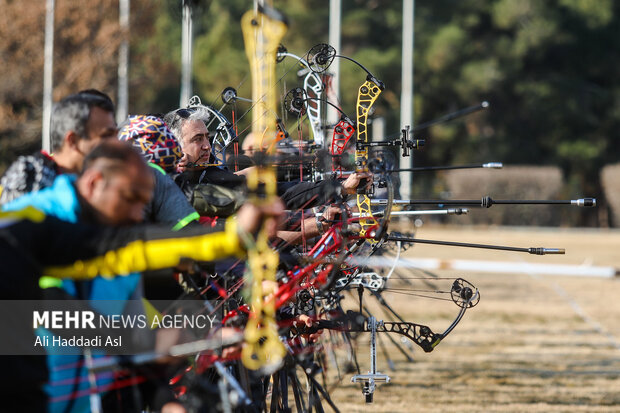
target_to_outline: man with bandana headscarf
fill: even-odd
[[[146,207],[144,215],[145,221],[155,223],[170,224],[174,230],[180,229],[199,218],[198,214],[192,207],[176,184],[167,174],[175,171],[176,165],[183,155],[175,137],[162,120],[156,116],[144,115],[129,116],[129,118],[119,126],[118,140],[130,142],[142,155],[152,169],[155,179],[155,187],[152,200]]]

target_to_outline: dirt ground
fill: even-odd
[[[452,271],[435,271],[441,277],[463,277],[480,289],[481,302],[468,312],[453,332],[431,353],[426,354],[417,347],[411,353],[415,361],[409,363],[390,340],[380,338],[387,351],[378,350],[378,371],[390,375],[391,383],[378,385],[373,404],[366,404],[359,385],[351,384],[348,374],[331,394],[341,412],[620,412],[620,278],[610,279],[587,277],[544,276],[535,274],[456,273]],[[562,247],[568,249],[565,256],[533,256],[516,253],[418,245],[403,253],[404,257],[455,259],[474,259],[610,266],[620,267],[620,231],[504,228],[464,228],[422,227],[416,235],[420,238],[465,241],[526,247]],[[443,331],[456,316],[458,309],[454,303],[387,292],[383,295],[406,320],[427,325],[435,332]],[[368,333],[359,337],[357,354],[364,374],[369,365]],[[430,289],[419,280],[409,280],[415,285],[409,286],[393,279],[392,287]],[[450,289],[451,280],[436,280],[432,288]],[[379,318],[387,319],[367,295],[366,301]],[[403,277],[416,277],[421,273],[402,270],[397,273]],[[385,353],[391,358],[394,370],[390,369]],[[355,301],[348,301],[352,309]]]

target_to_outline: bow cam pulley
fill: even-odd
[[[336,55],[336,50],[331,46],[327,44],[322,43],[314,46],[310,50],[307,55],[307,60],[309,64],[312,71],[316,73],[323,73],[331,64],[333,60]]]
[[[284,102],[286,110],[298,117],[303,116],[306,112],[306,103],[307,99],[306,92],[301,88],[297,87],[292,89],[286,94]]]

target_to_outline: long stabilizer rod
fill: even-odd
[[[408,168],[394,169],[388,171],[390,172],[416,172],[429,171],[444,170],[467,169],[482,168],[499,169],[503,169],[503,163],[499,162],[488,162],[490,163],[476,164],[461,165],[447,166],[432,166],[418,167]]]
[[[426,210],[404,211],[393,211],[389,214],[392,216],[406,216],[429,215],[461,215],[466,214],[470,211],[466,208],[447,208],[449,209],[433,210]],[[383,211],[380,211],[372,214],[375,216],[382,216],[384,215]],[[353,213],[352,216],[355,217],[359,217],[363,215],[359,213]]]
[[[478,206],[488,208],[496,204],[539,205],[574,205],[580,207],[596,207],[596,198],[586,198],[571,200],[495,200],[488,196],[476,200],[394,200],[393,205],[436,205],[441,206],[445,205],[458,206]],[[371,205],[387,205],[387,199],[370,199]]]
[[[450,246],[473,248],[490,249],[517,252],[523,252],[535,255],[565,254],[565,248],[553,248],[531,247],[527,248],[481,244],[467,243],[447,241],[422,239],[407,237],[389,235],[387,238],[388,241],[404,242]]]
[[[499,162],[487,162],[489,163],[448,166],[431,166],[396,169],[392,169],[385,171],[373,170],[374,165],[370,164],[369,167],[372,172],[388,172],[392,173],[403,172],[416,172],[433,171],[444,170],[467,169],[483,168],[494,169],[503,169],[503,163]],[[332,172],[316,172],[315,174],[319,180],[335,174]],[[344,178],[349,176],[356,171],[343,171],[339,172],[339,176]]]

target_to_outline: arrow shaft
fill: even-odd
[[[456,118],[464,116],[469,114],[486,108],[489,106],[488,102],[484,101],[479,104],[448,114],[439,118],[419,125],[413,128],[411,131],[413,133],[426,129],[437,124],[447,122]]]

